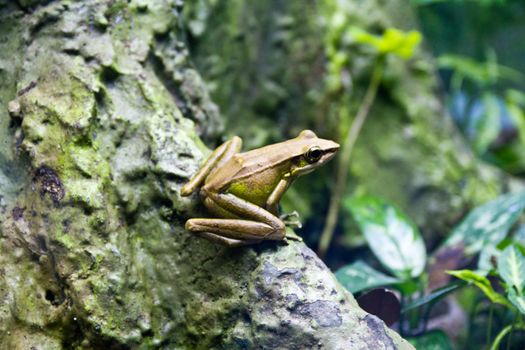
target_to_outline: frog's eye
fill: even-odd
[[[322,151],[320,147],[318,146],[312,146],[312,147],[308,149],[308,150],[304,155],[305,158],[307,162],[311,164],[316,162],[320,159],[322,155]]]

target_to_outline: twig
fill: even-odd
[[[331,196],[329,208],[324,228],[320,240],[318,248],[318,253],[320,257],[324,256],[330,244],[337,221],[342,196],[345,191],[347,177],[351,157],[355,143],[366,120],[377,93],[383,74],[384,59],[380,56],[375,63],[373,73],[363,100],[359,108],[356,116],[352,123],[349,131],[344,139],[338,166],[336,185],[333,189]]]
[[[492,325],[493,321],[494,305],[492,302],[489,307],[489,313],[488,326],[486,334],[486,344],[489,344],[492,337]]]

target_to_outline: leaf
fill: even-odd
[[[520,249],[519,249],[517,244],[513,244],[504,249],[498,259],[498,273],[505,282],[507,286],[507,295],[510,301],[521,313],[525,314],[525,298],[523,291],[525,288],[525,257]]]
[[[497,269],[497,262],[502,251],[511,244],[515,241],[509,237],[505,237],[499,242],[495,245],[494,243],[489,243],[483,247],[479,256],[478,261],[478,274],[487,275]]]
[[[402,282],[395,285],[395,288],[401,292],[401,294],[406,295],[411,295],[419,291],[422,287],[419,279],[415,279],[409,278],[411,279],[407,279]]]
[[[521,144],[525,146],[525,111],[521,108],[525,103],[525,94],[515,90],[509,90],[506,95],[505,104],[507,114],[511,117],[512,121],[518,132],[519,139]]]
[[[459,225],[455,227],[450,236],[447,238],[442,247],[464,246],[465,255],[471,256],[479,252],[485,246],[489,244],[496,245],[507,235],[509,230],[519,217],[525,207],[525,192],[516,192],[503,195],[471,211],[463,221]]]
[[[483,103],[483,108],[481,114],[477,116],[474,127],[475,131],[473,137],[474,148],[478,154],[484,154],[492,143],[496,140],[500,132],[501,127],[500,116],[500,110],[497,97],[493,94],[489,93],[485,93],[482,99]]]
[[[400,302],[394,293],[384,288],[378,288],[364,294],[357,298],[357,301],[360,307],[367,312],[376,316],[383,320],[387,326],[390,326],[399,320],[401,307]]]
[[[438,301],[445,296],[463,286],[466,283],[462,282],[456,281],[435,290],[431,293],[413,301],[409,304],[404,307],[402,311],[403,313],[415,308],[428,304],[432,304]]]
[[[523,76],[521,72],[505,66],[497,64],[489,59],[485,62],[480,62],[468,57],[459,55],[446,54],[438,57],[437,61],[440,68],[445,68],[454,70],[455,73],[479,85],[484,86],[492,84],[501,78],[513,81],[519,81]]]
[[[525,314],[525,296],[523,295],[518,295],[514,289],[510,289],[508,295],[510,302],[523,314]]]
[[[490,282],[485,276],[482,276],[470,270],[457,270],[453,271],[446,271],[451,275],[467,282],[476,286],[494,303],[500,304],[509,307],[511,306],[507,300],[504,296],[494,291]]]
[[[422,39],[421,33],[413,30],[408,32],[405,32],[395,28],[387,28],[380,37],[369,33],[362,29],[357,27],[351,27],[349,30],[349,34],[354,38],[356,42],[369,45],[375,49],[381,54],[393,54],[407,60],[413,57],[415,51]]]
[[[515,288],[520,297],[525,286],[525,258],[516,245],[509,245],[500,255],[498,261],[498,272],[507,285],[508,290]]]
[[[415,226],[406,215],[391,205],[381,199],[373,197],[348,198],[343,205],[350,211],[360,228],[371,249],[384,266],[400,278],[405,279],[419,276],[422,272],[425,266],[426,258],[426,250],[421,235]]]
[[[487,244],[481,251],[477,264],[478,270],[483,271],[484,276],[495,269],[496,265],[495,260],[496,262],[501,252],[496,245],[492,244]]]
[[[336,271],[335,276],[341,284],[352,293],[356,293],[363,290],[377,287],[390,285],[401,282],[399,279],[391,277],[374,269],[364,262],[359,260],[349,265],[343,267]]]
[[[525,247],[525,225],[523,224],[519,224],[515,231],[513,239],[516,245],[517,244],[519,245],[517,246]]]
[[[507,100],[518,105],[525,106],[525,92],[513,89],[509,89],[505,91],[506,99]]]
[[[407,339],[416,349],[421,350],[452,350],[452,346],[448,337],[443,331],[439,330],[432,330],[418,337],[410,338]]]

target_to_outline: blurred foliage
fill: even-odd
[[[389,286],[401,282],[401,280],[397,278],[389,276],[381,272],[376,270],[363,261],[359,260],[351,264],[345,266],[336,271],[335,275],[341,284],[347,288],[350,292],[355,293],[365,290],[381,286]]]
[[[463,81],[466,80],[470,81],[482,88],[487,88],[492,85],[497,84],[500,79],[507,79],[513,81],[520,81],[522,77],[521,73],[514,69],[504,66],[498,64],[494,52],[490,51],[486,62],[479,62],[471,58],[463,56],[451,54],[446,54],[439,56],[437,62],[439,67],[452,70],[453,74],[452,81],[452,87],[456,90],[460,89]]]
[[[448,273],[455,277],[474,285],[480,289],[491,302],[505,306],[510,308],[510,304],[504,296],[494,290],[493,286],[488,278],[480,274],[470,270],[460,270],[456,271],[449,271]]]
[[[328,63],[326,78],[327,84],[327,100],[339,101],[337,113],[339,123],[342,127],[339,131],[339,141],[342,147],[340,152],[337,172],[336,183],[331,194],[329,209],[318,247],[318,252],[321,257],[325,255],[331,243],[339,216],[342,194],[345,193],[350,162],[356,141],[367,119],[374,102],[383,77],[383,71],[388,68],[387,59],[389,55],[400,57],[405,60],[412,58],[421,40],[421,34],[416,31],[404,32],[394,28],[386,28],[381,35],[374,35],[360,28],[349,25],[349,18],[344,16],[345,11],[338,11],[337,6],[338,2],[334,2],[335,10],[328,27],[326,43],[326,51]],[[350,59],[349,50],[352,42],[371,48],[375,51],[370,58],[373,63],[373,68],[365,93],[354,115],[349,108],[355,98],[349,83],[348,75]]]
[[[499,256],[497,264],[497,270],[499,275],[505,283],[508,298],[511,302],[521,313],[525,315],[525,257],[521,247],[517,243],[507,247]]]
[[[369,33],[359,28],[353,27],[355,28],[350,28],[352,35],[358,43],[367,44],[376,49],[380,55],[385,55],[390,53],[398,56],[404,59],[409,59],[413,57],[415,49],[417,48],[422,38],[420,32],[413,30],[406,33],[396,28],[387,28],[381,36],[377,36]]]
[[[525,208],[525,192],[517,192],[504,195],[473,210],[467,215],[463,221],[454,228],[448,238],[445,240],[440,249],[449,249],[455,246],[461,246],[466,256],[472,256],[478,253],[488,246],[494,246],[499,244],[507,235],[509,231],[519,218]]]
[[[499,349],[503,339],[508,335],[507,349],[511,343],[510,337],[512,332],[516,332],[525,331],[525,255],[523,246],[518,242],[513,242],[500,253],[496,263],[497,267],[491,271],[491,280],[480,273],[466,269],[465,270],[449,271],[450,274],[471,284],[479,288],[483,293],[492,303],[500,305],[504,307],[503,312],[507,311],[512,315],[514,315],[513,320],[507,320],[507,325],[501,329],[493,341],[490,349]],[[506,292],[505,296],[494,289],[493,285],[499,286],[503,285]],[[489,328],[492,321],[489,317]]]
[[[476,3],[482,6],[503,5],[509,2],[508,0],[411,0],[412,3],[417,6],[428,5],[439,3],[453,3],[460,4],[470,2]]]
[[[438,59],[441,74],[445,83],[448,105],[452,115],[477,154],[492,163],[513,174],[525,175],[525,155],[521,150],[525,147],[524,106],[508,96],[516,94],[522,95],[525,90],[525,83],[522,39],[525,34],[525,2],[518,0],[440,1],[421,1],[413,0],[412,3],[417,6],[425,37]]]
[[[519,148],[525,147],[524,141],[525,137],[524,131],[525,117],[523,111],[523,93],[511,88],[501,89],[505,82],[520,83],[523,79],[523,74],[511,68],[498,64],[494,52],[490,50],[486,62],[477,62],[470,58],[457,55],[443,55],[437,59],[439,67],[451,71],[449,107],[454,118],[472,145],[477,154],[511,172],[516,173],[521,173],[525,165],[523,155]]]
[[[395,277],[389,275],[360,260],[341,268],[336,272],[336,276],[344,286],[354,293],[365,292],[373,288],[388,286],[401,292],[402,314],[406,317],[400,321],[399,330],[404,335],[424,334],[414,339],[415,343],[429,341],[417,348],[430,349],[447,348],[448,338],[443,334],[430,336],[426,329],[431,312],[435,305],[452,293],[456,293],[468,283],[477,287],[489,301],[502,307],[498,312],[500,318],[506,320],[503,327],[493,329],[500,333],[492,340],[491,335],[492,320],[488,319],[487,338],[494,344],[499,344],[504,335],[512,332],[514,328],[509,329],[504,325],[514,324],[516,331],[525,327],[523,316],[518,316],[517,311],[525,316],[525,250],[522,230],[512,230],[525,208],[525,191],[503,195],[471,211],[462,222],[452,229],[448,237],[436,251],[428,256],[420,234],[408,216],[392,205],[379,198],[369,197],[359,197],[345,200],[345,206],[351,213],[364,236],[369,247],[384,269],[391,272]],[[448,271],[449,274],[465,282],[452,281],[430,291],[429,277],[445,272],[434,267],[439,265],[439,256],[445,256],[447,260],[460,252],[458,262],[471,260],[478,255],[478,266],[485,267],[476,271],[468,269]],[[504,286],[505,294],[500,291],[500,286]],[[433,337],[444,338],[439,341]],[[474,322],[474,318],[468,322]]]
[[[398,277],[406,280],[412,277],[417,277],[423,272],[426,261],[426,250],[421,235],[409,218],[398,209],[378,198],[367,197],[350,198],[345,201],[345,206],[352,214],[372,251],[385,267]]]
[[[419,350],[452,350],[453,348],[447,335],[442,331],[438,330],[434,330],[426,333],[418,337],[411,338],[407,339]]]

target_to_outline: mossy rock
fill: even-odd
[[[227,249],[192,236],[182,228],[187,217],[201,213],[197,198],[181,198],[180,189],[209,152],[200,139],[216,140],[222,122],[199,73],[191,66],[184,43],[179,40],[181,1],[82,1],[24,2],[23,12],[14,3],[0,9],[0,68],[4,79],[0,82],[2,141],[0,152],[0,193],[7,193],[2,200],[0,243],[0,348],[19,349],[136,349],[363,348],[410,349],[408,344],[376,318],[363,312],[350,294],[341,287],[327,268],[303,243],[268,243],[240,249]]]

